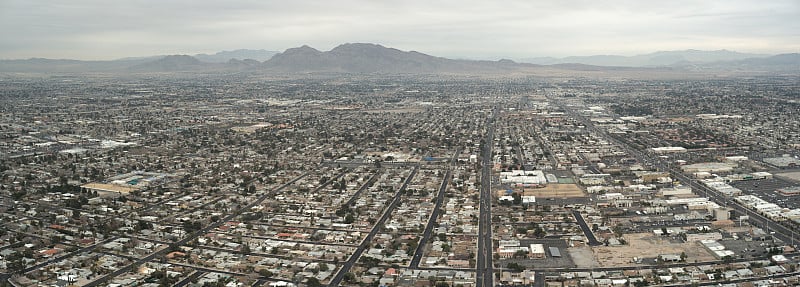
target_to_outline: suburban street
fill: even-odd
[[[339,270],[328,286],[339,286],[344,277],[358,260],[363,252],[372,240],[372,239],[381,229],[385,222],[399,202],[401,195],[414,177],[419,169],[416,165],[413,170],[405,180],[402,186],[395,194],[390,204],[387,206],[382,215],[368,235],[362,240],[362,242],[356,250]]]
[[[244,212],[259,204],[276,193],[308,175],[304,174],[297,177],[275,189],[270,192],[266,193],[257,200],[250,203],[236,211],[231,213],[223,218],[206,226],[203,228],[190,234],[184,238],[169,245],[172,247],[177,247],[181,246],[219,226],[231,220],[240,215]],[[106,282],[110,279],[130,271],[135,267],[164,255],[173,248],[168,247],[152,253],[140,259],[135,262],[103,276],[85,285],[90,287],[97,286]]]
[[[421,239],[418,245],[413,258],[410,264],[410,268],[418,268],[427,242],[430,240],[433,229],[444,199],[444,195],[450,181],[452,177],[452,170],[448,169],[442,182],[437,194],[435,207],[432,211]]]

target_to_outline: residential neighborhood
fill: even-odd
[[[509,79],[401,76],[321,77],[276,79],[234,74],[210,76],[201,81],[179,75],[112,78],[85,76],[40,78],[6,74],[0,82],[4,105],[0,109],[0,271],[4,286],[636,286],[797,286],[800,282],[797,245],[800,223],[800,127],[797,123],[796,77],[748,78],[747,82],[719,80],[621,80],[513,78]]]

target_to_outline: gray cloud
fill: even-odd
[[[588,1],[578,0],[556,1],[476,1],[472,0],[452,1],[413,0],[407,1],[200,1],[115,1],[93,0],[47,1],[0,0],[0,58],[50,57],[55,58],[106,59],[129,56],[162,54],[213,52],[226,49],[257,48],[280,50],[305,44],[325,50],[345,42],[372,42],[407,50],[415,50],[440,56],[484,58],[605,54],[632,54],[663,50],[686,49],[729,49],[750,52],[775,53],[800,51],[800,5],[800,1],[790,0],[763,1],[745,0],[711,1]]]

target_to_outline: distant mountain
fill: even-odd
[[[492,61],[458,60],[433,56],[414,51],[404,51],[375,44],[359,43],[350,43],[338,46],[329,51],[322,51],[306,46],[291,48],[276,54],[264,62],[249,57],[260,55],[265,58],[270,52],[265,50],[239,50],[214,54],[205,57],[231,58],[218,62],[203,61],[201,56],[178,55],[128,58],[110,61],[59,60],[35,58],[24,60],[0,60],[0,72],[25,73],[112,73],[189,72],[208,73],[240,71],[271,73],[362,73],[401,74],[490,74],[503,75],[518,74],[571,75],[583,73],[601,74],[606,71],[625,75],[637,75],[643,73],[669,73],[682,76],[685,72],[705,72],[721,74],[732,72],[743,74],[750,73],[783,73],[800,74],[800,53],[771,56],[739,53],[725,50],[715,51],[701,51],[695,50],[659,52],[630,57],[608,55],[602,56],[555,58],[534,58],[537,64],[519,63],[509,60]]]
[[[23,60],[0,60],[0,72],[31,73],[75,73],[98,72],[114,72],[132,66],[152,61],[151,58],[131,59],[108,61],[86,61],[62,59],[31,58]]]
[[[166,72],[198,70],[206,69],[213,66],[213,64],[203,62],[191,56],[185,55],[170,55],[156,60],[143,63],[129,67],[128,70],[132,71],[151,72]]]
[[[204,62],[215,63],[226,63],[232,59],[239,60],[245,60],[249,59],[258,61],[262,62],[268,60],[273,56],[279,52],[275,51],[271,51],[262,49],[257,50],[241,49],[237,49],[239,50],[217,52],[217,53],[209,55],[210,54],[198,54],[193,56],[199,60]]]
[[[686,65],[684,68],[688,70],[705,71],[711,70],[722,71],[757,72],[789,73],[796,75],[800,75],[800,53],[790,53],[788,54],[781,54],[773,56],[761,58],[751,58],[733,61],[725,61],[693,65]]]
[[[741,60],[751,58],[762,58],[769,55],[741,53],[727,50],[708,51],[694,50],[686,50],[682,51],[664,51],[634,56],[603,55],[585,56],[574,56],[562,58],[543,57],[520,59],[520,62],[546,65],[570,63],[601,66],[649,67],[654,67],[680,65],[688,63],[709,63],[713,62]]]
[[[262,65],[265,69],[276,71],[305,72],[336,72],[359,73],[439,73],[443,72],[454,73],[474,71],[497,71],[515,69],[526,65],[520,65],[509,60],[497,61],[483,61],[455,60],[432,56],[414,51],[408,52],[375,44],[361,43],[349,43],[338,46],[327,52],[320,51],[305,45],[297,48],[292,48],[276,55]]]

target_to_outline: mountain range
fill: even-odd
[[[800,54],[796,53],[771,56],[767,55],[740,53],[726,50],[712,51],[689,50],[683,51],[667,51],[629,57],[621,56],[599,56],[552,58],[536,58],[522,59],[518,62],[507,60],[492,61],[458,60],[433,56],[414,51],[404,51],[375,44],[359,43],[341,44],[330,51],[322,51],[306,46],[288,49],[281,53],[264,50],[243,50],[225,51],[213,54],[155,56],[103,61],[58,60],[35,58],[24,60],[0,60],[0,72],[69,73],[91,72],[110,73],[187,72],[213,72],[246,71],[285,73],[331,72],[338,73],[423,74],[448,73],[472,74],[477,73],[502,73],[529,72],[543,69],[573,71],[588,71],[652,69],[698,71],[749,71],[800,74]]]
[[[682,51],[661,51],[647,54],[632,56],[606,55],[580,56],[573,56],[561,58],[546,57],[518,59],[520,62],[546,65],[572,63],[600,66],[650,67],[674,66],[679,65],[717,62],[728,61],[735,61],[753,58],[765,58],[771,55],[742,53],[726,50],[707,51],[695,50],[684,50]]]

